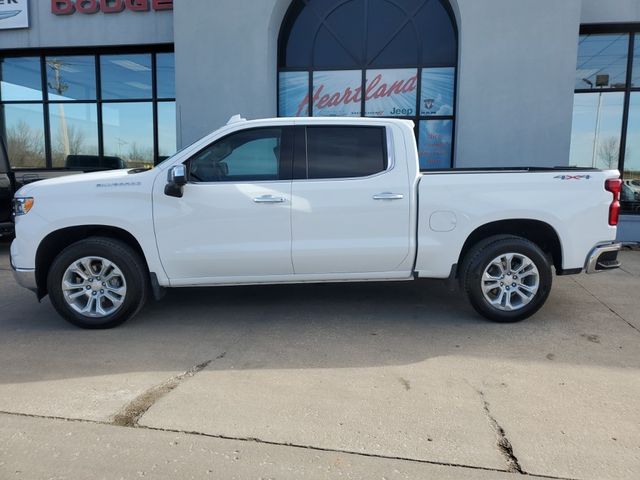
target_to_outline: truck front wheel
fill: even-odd
[[[546,302],[552,286],[552,274],[550,262],[542,250],[534,243],[521,237],[509,236],[495,236],[478,243],[466,256],[461,269],[461,283],[474,309],[487,319],[498,322],[516,322],[526,319],[538,311]]]
[[[148,273],[144,262],[138,253],[124,243],[110,238],[102,237],[93,237],[75,243],[63,250],[53,263],[49,271],[47,279],[48,289],[52,304],[61,316],[78,327],[89,329],[103,329],[112,328],[121,324],[139,312],[146,300],[148,289]]]

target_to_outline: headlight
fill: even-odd
[[[32,208],[34,204],[34,198],[30,197],[16,197],[13,202],[13,212],[15,216],[19,216],[26,215]]]

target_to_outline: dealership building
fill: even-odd
[[[133,167],[154,164],[223,124],[237,112],[248,118],[283,116],[371,116],[413,119],[422,169],[542,166],[576,166],[620,169],[623,173],[621,240],[640,241],[640,0],[100,0],[0,0],[0,132],[7,142],[12,164],[20,178],[75,169]]]

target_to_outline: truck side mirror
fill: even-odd
[[[183,197],[183,188],[187,183],[187,174],[185,165],[176,165],[171,168],[168,172],[167,184],[165,187],[165,195],[181,198]]]

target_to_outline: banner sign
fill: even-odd
[[[28,0],[0,0],[0,30],[23,28],[29,28],[29,7]]]
[[[423,120],[419,122],[419,150],[420,166],[421,170],[440,169],[446,169],[451,168],[452,156],[453,120]]]
[[[360,116],[361,112],[361,96],[362,72],[359,70],[350,70],[346,71],[319,71],[313,73],[313,96],[312,100],[313,108],[313,116],[321,117],[326,116]]]
[[[125,10],[140,12],[147,12],[152,9],[158,11],[173,10],[173,0],[51,0],[51,12],[55,15],[70,15],[75,13],[90,14],[94,14],[100,12],[107,14],[119,13]]]
[[[282,72],[279,76],[279,115],[283,117],[308,116],[309,104],[308,100],[309,84],[309,72]]]
[[[367,70],[366,104],[365,109],[367,117],[392,117],[415,116],[418,82],[416,69],[395,69],[391,70]]]
[[[426,68],[422,70],[420,113],[421,116],[453,116],[453,111],[454,93],[455,67],[448,68]]]

